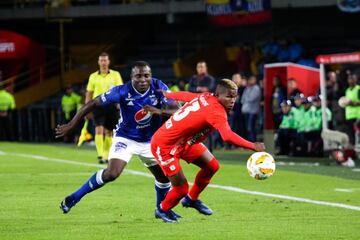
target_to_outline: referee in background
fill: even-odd
[[[106,163],[108,160],[108,156],[112,141],[112,131],[115,127],[117,123],[119,115],[116,105],[109,105],[105,107],[100,107],[96,109],[93,113],[93,118],[95,126],[95,143],[97,151],[98,159],[99,163]],[[98,60],[99,70],[91,74],[88,82],[86,95],[85,104],[113,87],[124,84],[119,72],[113,70],[109,68],[110,62],[108,53],[104,52],[99,55]]]

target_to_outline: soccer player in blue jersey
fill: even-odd
[[[110,161],[106,169],[99,170],[81,187],[62,201],[60,207],[64,213],[68,213],[72,207],[76,204],[87,194],[118,178],[133,155],[137,155],[147,168],[151,171],[155,178],[155,185],[157,200],[156,206],[159,207],[166,194],[170,189],[171,184],[157,163],[151,151],[150,142],[155,131],[161,126],[162,120],[162,116],[170,116],[179,107],[175,101],[166,99],[160,90],[169,91],[168,87],[161,81],[152,77],[150,65],[143,61],[137,61],[132,68],[131,79],[132,80],[123,85],[117,86],[100,95],[83,106],[69,123],[64,125],[59,126],[55,129],[57,138],[62,137],[72,131],[85,115],[98,107],[105,106],[112,103],[116,103],[120,104],[120,118],[116,129],[114,132],[113,142],[110,151],[109,157]],[[157,110],[160,114],[154,114],[144,109],[144,106]],[[168,217],[174,220],[181,217],[172,211]]]

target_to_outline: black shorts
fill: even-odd
[[[119,118],[119,112],[117,109],[115,104],[110,104],[110,105],[98,107],[93,111],[94,119],[94,123],[96,127],[99,126],[103,126],[107,129],[109,130],[113,130],[115,128]]]

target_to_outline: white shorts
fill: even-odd
[[[109,159],[120,159],[125,161],[128,163],[132,157],[133,155],[137,155],[146,167],[150,167],[158,164],[157,163],[157,162],[151,151],[151,145],[149,141],[149,143],[145,143],[137,142],[136,141],[121,137],[113,137],[112,141],[112,145],[110,149],[109,155]]]

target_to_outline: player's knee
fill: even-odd
[[[213,174],[214,174],[219,170],[220,166],[219,162],[218,162],[215,158],[211,160],[206,166],[207,170]]]
[[[189,185],[187,181],[186,182],[179,186],[174,186],[173,189],[176,190],[177,193],[182,196],[186,196],[187,192],[188,194],[189,189]]]
[[[157,181],[161,183],[168,183],[170,182],[168,178],[164,173],[159,165],[157,165],[149,167],[150,172],[151,171],[154,176],[156,180]]]
[[[103,179],[107,182],[113,181],[119,177],[121,173],[121,171],[116,169],[109,169],[104,173],[104,177],[107,179]]]

